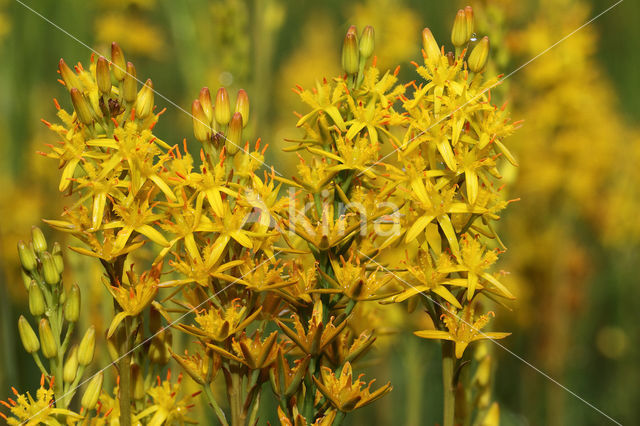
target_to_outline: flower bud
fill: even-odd
[[[194,100],[192,104],[192,108],[193,128],[195,138],[200,142],[205,142],[210,140],[212,131],[209,125],[209,121],[206,116],[201,103],[199,100]]]
[[[95,348],[95,327],[91,326],[86,332],[81,341],[78,347],[78,361],[79,365],[84,366],[88,365],[92,362],[94,354]]]
[[[154,99],[153,84],[151,79],[147,79],[143,87],[138,94],[135,105],[136,113],[138,118],[143,119],[150,115],[152,111],[154,104]]]
[[[81,405],[87,410],[91,410],[95,408],[102,390],[103,378],[104,374],[102,370],[94,376],[88,385],[83,396],[81,401]]]
[[[488,59],[489,49],[489,38],[485,35],[478,43],[474,48],[468,58],[467,62],[469,70],[476,73],[481,72],[484,68],[486,64]]]
[[[37,260],[33,249],[31,245],[27,245],[22,240],[18,242],[18,252],[20,261],[24,270],[31,272],[35,270],[37,266]]]
[[[34,331],[25,317],[21,315],[18,322],[18,327],[19,333],[23,346],[27,352],[31,354],[37,352],[40,348],[40,343]]]
[[[454,22],[452,30],[451,37],[452,44],[456,47],[461,47],[465,45],[468,41],[467,34],[467,24],[465,11],[461,9],[457,13]]]
[[[77,345],[74,345],[71,349],[64,365],[63,372],[63,381],[66,383],[71,383],[75,380],[77,373],[78,368],[77,351]]]
[[[52,256],[48,252],[44,252],[41,256],[42,265],[44,280],[48,285],[53,286],[57,285],[60,281],[60,273],[59,273],[54,260]]]
[[[30,285],[28,294],[29,310],[31,314],[35,317],[40,316],[44,314],[46,310],[46,305],[43,293],[36,281],[32,280]]]
[[[64,306],[64,316],[66,321],[73,323],[77,321],[79,317],[81,306],[81,297],[80,290],[77,284],[74,284],[71,288],[69,292],[68,297]]]
[[[56,265],[56,268],[61,275],[64,269],[64,265],[61,248],[59,243],[55,242],[53,246],[52,252],[52,256]]]
[[[145,395],[144,379],[143,379],[140,367],[139,365],[135,363],[131,365],[131,371],[132,393],[133,399],[138,400],[142,399]]]
[[[216,122],[220,125],[227,125],[231,119],[230,102],[228,93],[225,87],[221,87],[218,91],[216,96],[215,105],[215,111],[214,113]]]
[[[225,144],[227,152],[231,155],[235,155],[242,143],[242,137],[243,121],[241,113],[235,112],[229,126],[229,130],[227,138]]]
[[[374,49],[375,43],[375,39],[374,28],[369,25],[364,28],[360,39],[359,48],[360,55],[365,59],[367,59],[372,56]]]
[[[39,330],[40,342],[43,354],[45,358],[50,359],[56,357],[58,353],[58,349],[57,344],[50,326],[49,322],[46,318],[42,318],[39,323]]]
[[[470,6],[466,6],[464,10],[467,30],[467,39],[469,39],[473,36],[475,29],[474,17],[473,8]]]
[[[345,72],[350,75],[356,74],[358,72],[359,62],[359,54],[358,43],[355,26],[351,26],[348,30],[343,41],[342,56],[342,66]]]
[[[126,65],[126,73],[124,74],[123,87],[123,97],[126,102],[131,104],[136,101],[137,95],[137,87],[136,70],[134,65],[130,61]]]
[[[81,83],[74,71],[67,65],[63,59],[60,59],[58,68],[63,81],[65,82],[65,85],[69,91],[73,88],[81,88]]]
[[[33,249],[38,255],[47,250],[47,242],[40,228],[36,226],[32,226],[32,237]]]
[[[247,126],[249,118],[250,105],[249,98],[247,93],[244,89],[240,89],[237,94],[236,104],[235,108],[235,112],[239,112],[242,116],[243,127]]]
[[[102,94],[108,95],[110,94],[112,85],[110,72],[108,63],[105,57],[100,56],[97,62],[96,67],[96,82],[99,89]]]
[[[213,105],[210,92],[208,87],[203,87],[200,92],[198,100],[199,100],[204,113],[207,119],[209,126],[212,124],[213,116]]]
[[[77,88],[72,88],[70,92],[73,106],[78,118],[82,123],[86,125],[90,125],[93,121],[93,116],[89,102],[87,100],[81,92]]]
[[[123,81],[125,74],[126,64],[124,54],[121,48],[117,43],[113,42],[111,48],[111,61],[113,65],[113,71],[114,77],[119,81]]]
[[[441,50],[432,33],[429,28],[424,28],[422,34],[423,48],[428,58],[435,58],[441,55]]]

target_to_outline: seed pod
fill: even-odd
[[[488,59],[489,49],[489,38],[485,35],[478,43],[474,48],[469,57],[467,61],[468,67],[470,71],[477,73],[482,71],[486,65]]]
[[[131,365],[131,373],[132,391],[133,389],[132,395],[135,400],[139,400],[143,398],[145,394],[144,380],[142,376],[141,370],[139,365],[135,363]]]
[[[63,379],[65,383],[71,383],[75,380],[77,373],[78,368],[77,351],[77,345],[74,345],[71,349],[69,353],[63,369]]]
[[[467,38],[468,40],[472,37],[475,30],[474,16],[473,9],[471,6],[466,6],[464,10],[465,14],[465,18],[467,30]]]
[[[19,333],[23,346],[27,352],[31,354],[37,352],[40,348],[40,343],[34,331],[29,323],[24,316],[21,315],[18,322],[18,329]]]
[[[359,54],[358,43],[355,26],[351,26],[348,30],[343,41],[342,54],[342,66],[345,72],[350,75],[356,74],[358,72],[359,60]]]
[[[37,317],[44,314],[46,310],[46,305],[43,293],[36,281],[32,279],[29,289],[28,297],[29,301],[29,310],[31,314],[35,317]]]
[[[64,316],[66,321],[73,323],[77,321],[79,317],[81,306],[81,297],[80,290],[77,284],[74,284],[71,288],[66,302],[64,306]]]
[[[67,65],[63,59],[60,59],[58,68],[63,81],[65,82],[65,85],[69,91],[73,88],[81,88],[81,83],[74,71]]]
[[[113,42],[111,48],[111,61],[113,64],[113,72],[114,76],[118,81],[122,81],[124,79],[126,66],[125,58],[122,50],[117,43]]]
[[[52,252],[52,256],[54,260],[57,270],[61,275],[64,269],[64,266],[61,248],[59,243],[55,242],[53,246]]]
[[[247,93],[244,89],[240,89],[237,93],[235,112],[239,112],[242,116],[243,127],[247,126],[249,120],[250,104],[249,98]]]
[[[202,143],[210,140],[212,131],[209,125],[209,121],[206,116],[201,103],[199,100],[194,100],[192,104],[192,118],[194,135],[197,140]]]
[[[58,350],[57,344],[50,326],[49,322],[46,318],[42,318],[39,323],[39,331],[40,343],[42,348],[42,352],[45,358],[49,359],[53,358],[57,356]]]
[[[138,94],[135,105],[136,113],[138,118],[143,119],[150,115],[152,111],[154,104],[154,99],[153,84],[151,79],[147,79],[143,87]]]
[[[52,256],[48,252],[44,252],[41,256],[43,274],[44,280],[48,285],[53,286],[57,285],[60,281],[60,274],[57,269],[56,264]]]
[[[78,361],[79,365],[84,366],[88,365],[92,362],[94,354],[95,348],[95,327],[91,326],[86,332],[78,347]]]
[[[149,329],[152,334],[156,334],[161,330],[162,326],[162,317],[159,311],[151,304],[149,315]]]
[[[365,59],[367,59],[372,56],[374,49],[375,43],[375,39],[374,28],[369,25],[364,28],[360,39],[359,48],[360,55]]]
[[[441,55],[441,50],[432,33],[429,28],[424,28],[422,34],[423,48],[428,58],[435,58]]]
[[[47,242],[41,229],[36,226],[32,226],[32,237],[33,249],[38,255],[47,250]]]
[[[213,106],[210,92],[208,87],[203,87],[200,92],[198,100],[199,100],[204,113],[207,119],[207,123],[211,126],[213,118]]]
[[[171,358],[170,348],[172,344],[172,336],[171,331],[167,329],[159,333],[152,339],[151,344],[149,348],[148,354],[149,360],[153,363],[161,365],[166,365]]]
[[[108,95],[110,94],[112,85],[110,72],[108,63],[105,57],[100,56],[97,62],[96,67],[96,82],[100,92],[103,94]]]
[[[135,66],[129,61],[126,66],[126,73],[124,74],[123,85],[123,99],[128,103],[132,103],[136,101],[137,95],[137,85],[138,83],[136,77],[137,76]]]
[[[225,142],[227,152],[231,155],[235,155],[238,151],[242,143],[242,137],[243,121],[241,113],[235,112],[229,126],[229,130],[227,139]]]
[[[99,373],[95,375],[87,387],[81,401],[81,405],[87,410],[91,410],[95,408],[102,390],[103,378],[104,374],[101,370]]]
[[[468,41],[467,32],[467,19],[464,10],[460,9],[457,13],[454,22],[452,30],[451,37],[452,44],[456,47],[461,47],[465,45]]]
[[[93,124],[93,116],[90,104],[81,92],[77,88],[72,88],[70,92],[73,106],[78,118],[83,124],[88,125]]]
[[[215,105],[215,109],[214,113],[216,122],[220,125],[223,126],[228,124],[231,118],[230,102],[228,93],[225,87],[221,87],[218,91],[216,96]]]
[[[24,270],[30,272],[35,270],[37,266],[37,261],[34,250],[31,245],[27,245],[22,240],[18,242],[18,252],[20,261]]]

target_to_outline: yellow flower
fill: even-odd
[[[328,367],[321,367],[321,372],[322,380],[318,380],[314,375],[313,379],[319,390],[331,403],[338,410],[344,412],[349,412],[367,405],[382,397],[392,389],[390,382],[384,385],[373,392],[369,391],[374,381],[370,381],[368,385],[360,379],[362,375],[354,380],[351,365],[348,361],[343,367],[339,377]]]
[[[188,416],[188,412],[194,406],[192,398],[200,393],[198,392],[191,395],[187,395],[181,398],[179,396],[181,388],[182,374],[179,375],[176,383],[171,383],[171,371],[169,369],[166,380],[161,381],[159,375],[157,378],[157,384],[146,391],[151,398],[151,401],[146,408],[135,416],[136,422],[149,416],[152,417],[146,421],[145,425],[156,426],[160,426],[164,424],[176,424],[183,425],[186,423],[198,423]]]
[[[447,306],[442,317],[447,330],[425,330],[413,332],[419,337],[430,339],[437,339],[453,341],[455,344],[455,354],[458,359],[462,357],[464,351],[469,343],[483,339],[490,339],[492,340],[501,339],[510,335],[512,333],[500,332],[482,332],[481,330],[488,322],[490,316],[494,316],[493,312],[481,315],[476,321],[474,318],[474,308],[467,304],[464,308],[461,318],[457,314],[457,310],[451,306]]]

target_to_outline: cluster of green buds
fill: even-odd
[[[359,40],[358,38],[356,25],[351,25],[344,38],[342,50],[342,67],[347,74],[358,86],[364,77],[364,71],[367,60],[373,55],[375,42],[374,28],[371,26],[366,26],[363,30]]]
[[[29,312],[37,324],[37,336],[29,321],[22,314],[18,321],[18,329],[23,346],[27,352],[33,356],[35,362],[43,374],[53,380],[57,407],[65,408],[68,406],[85,369],[93,360],[95,348],[95,328],[89,328],[79,344],[71,346],[72,335],[80,314],[81,306],[81,294],[77,283],[67,289],[63,284],[62,275],[64,266],[59,243],[55,242],[49,253],[48,244],[41,230],[37,227],[32,228],[32,242],[19,241],[18,246],[19,257],[22,265],[23,279],[28,295]],[[48,369],[44,364],[40,354],[48,363]]]

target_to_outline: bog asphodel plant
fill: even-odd
[[[490,268],[498,256],[488,239],[498,239],[491,222],[506,205],[494,184],[499,156],[515,161],[501,140],[514,129],[504,109],[492,106],[487,91],[498,79],[484,81],[483,71],[488,57],[488,39],[474,40],[471,8],[458,12],[452,36],[456,53],[445,53],[426,28],[423,34],[424,65],[416,65],[423,82],[398,83],[398,71],[381,71],[375,64],[373,27],[348,29],[342,49],[343,75],[320,81],[313,89],[295,88],[309,109],[298,117],[297,125],[304,134],[284,151],[299,151],[298,175],[290,179],[263,170],[265,145],[246,141],[242,132],[249,119],[249,97],[242,89],[233,101],[224,87],[214,95],[204,87],[192,105],[193,130],[200,156],[192,157],[187,142],[171,145],[152,133],[162,111],[156,112],[152,80],[139,87],[135,69],[114,42],[110,59],[93,57],[87,70],[80,63],[71,69],[62,59],[58,69],[74,110],[69,113],[56,102],[60,124],[46,123],[60,138],[45,155],[56,160],[62,171],[59,189],[74,199],[60,219],[45,221],[55,229],[72,235],[83,244],[70,249],[98,259],[104,267],[105,294],[111,298],[114,310],[105,335],[117,378],[113,389],[103,389],[103,372],[92,377],[76,412],[69,409],[78,379],[91,359],[93,329],[65,356],[69,339],[60,339],[63,320],[73,323],[79,309],[79,288],[61,291],[59,249],[48,255],[38,233],[32,245],[19,245],[24,272],[36,281],[29,285],[31,313],[40,321],[40,340],[23,317],[18,323],[23,342],[46,378],[36,400],[26,395],[9,404],[14,423],[44,419],[93,424],[188,424],[196,394],[184,393],[182,378],[153,379],[172,360],[197,384],[221,425],[257,424],[263,392],[271,390],[277,402],[277,416],[283,425],[340,424],[348,413],[370,404],[391,391],[390,383],[376,385],[353,372],[376,341],[375,329],[356,333],[351,314],[359,303],[415,303],[421,299],[436,329],[416,332],[418,336],[444,340],[445,424],[453,424],[454,371],[468,344],[483,338],[502,338],[505,334],[481,332],[490,315],[473,316],[478,297],[512,298]],[[398,250],[407,256],[401,264],[389,264],[385,259]],[[398,159],[386,162],[381,152],[392,147]],[[186,347],[173,344],[176,332],[189,342]],[[37,350],[50,362],[50,370],[44,367]]]

